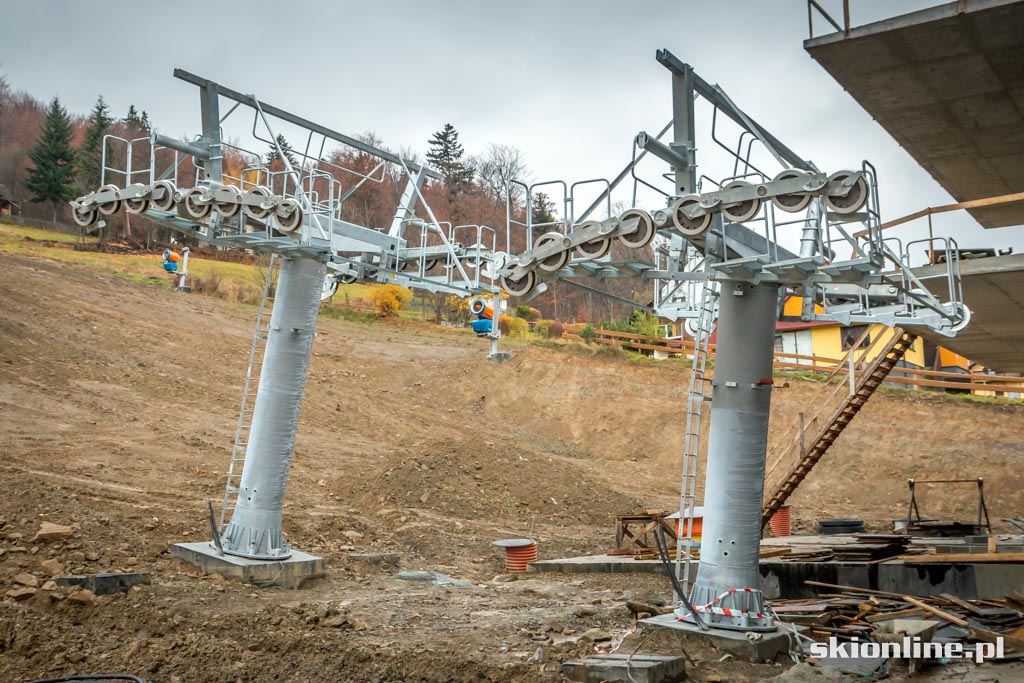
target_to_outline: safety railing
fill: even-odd
[[[824,7],[815,0],[808,0],[807,9],[809,36],[810,38],[814,38],[814,18],[816,13],[835,29],[835,31],[844,33],[844,37],[849,37],[851,28],[850,11],[850,4],[849,0],[842,0],[843,22],[841,26]]]

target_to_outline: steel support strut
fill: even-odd
[[[773,363],[774,338],[779,290],[778,285],[753,285],[745,282],[725,281],[721,289],[705,485],[703,525],[698,573],[689,600],[700,613],[701,618],[712,626],[745,630],[775,630],[772,619],[766,615],[760,590],[759,558],[761,517]],[[691,621],[683,607],[678,615]]]
[[[309,258],[283,258],[254,408],[251,431],[246,451],[236,506],[222,540],[224,552],[253,559],[286,559],[291,553],[290,545],[284,541],[281,528],[282,508],[302,403],[319,307],[319,298],[326,268],[322,261]]]

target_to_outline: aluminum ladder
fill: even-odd
[[[676,577],[684,593],[689,593],[691,572],[691,555],[693,540],[693,519],[696,500],[696,491],[700,451],[703,404],[711,398],[705,398],[706,370],[713,324],[716,317],[717,302],[719,294],[713,281],[706,281],[701,293],[701,307],[697,323],[687,408],[680,496],[680,514],[676,548]],[[682,603],[682,597],[676,596],[676,606]]]
[[[280,255],[271,253],[268,265],[254,333],[250,351],[239,416],[227,474],[226,486],[218,524],[219,533],[223,534],[230,518],[229,513],[235,508],[241,480],[244,461],[252,425],[253,414],[269,331],[276,290],[276,273],[279,267]]]
[[[779,510],[825,453],[860,411],[864,405],[893,370],[918,337],[897,327],[892,337],[862,374],[854,389],[839,405],[825,422],[824,426],[812,439],[783,480],[769,498],[762,511],[762,527],[768,524],[775,512]]]

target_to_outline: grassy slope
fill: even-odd
[[[83,238],[69,234],[45,229],[26,227],[0,222],[0,252],[36,257],[81,265],[128,280],[170,288],[175,284],[162,268],[162,257],[158,254],[119,254],[75,250],[74,245],[81,243],[95,244],[97,240],[91,237]],[[254,265],[206,259],[192,255],[189,260],[189,273],[194,279],[193,285],[200,291],[209,286],[211,281],[217,280],[215,296],[228,299],[253,302],[257,300],[263,279],[260,267]],[[356,283],[340,286],[331,303],[337,307],[351,306],[363,309],[372,306],[375,285]],[[401,318],[418,319],[423,315],[420,309],[409,309],[399,312]]]

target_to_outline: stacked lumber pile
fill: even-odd
[[[907,555],[911,538],[901,534],[878,534],[863,533],[854,535],[855,542],[851,543],[845,539],[830,545],[825,544],[801,547],[786,555],[782,560],[788,562],[810,562],[814,563],[834,561],[841,562],[867,562],[876,563]]]
[[[894,619],[921,619],[938,621],[940,625],[934,633],[934,640],[942,640],[994,642],[997,637],[1002,637],[1006,650],[1024,654],[1024,594],[1015,592],[1001,600],[967,600],[948,594],[924,597],[811,581],[806,581],[806,585],[835,590],[810,598],[772,601],[772,607],[782,621],[808,626],[809,636],[817,640],[827,640],[830,636],[842,640],[871,639],[879,624]]]

